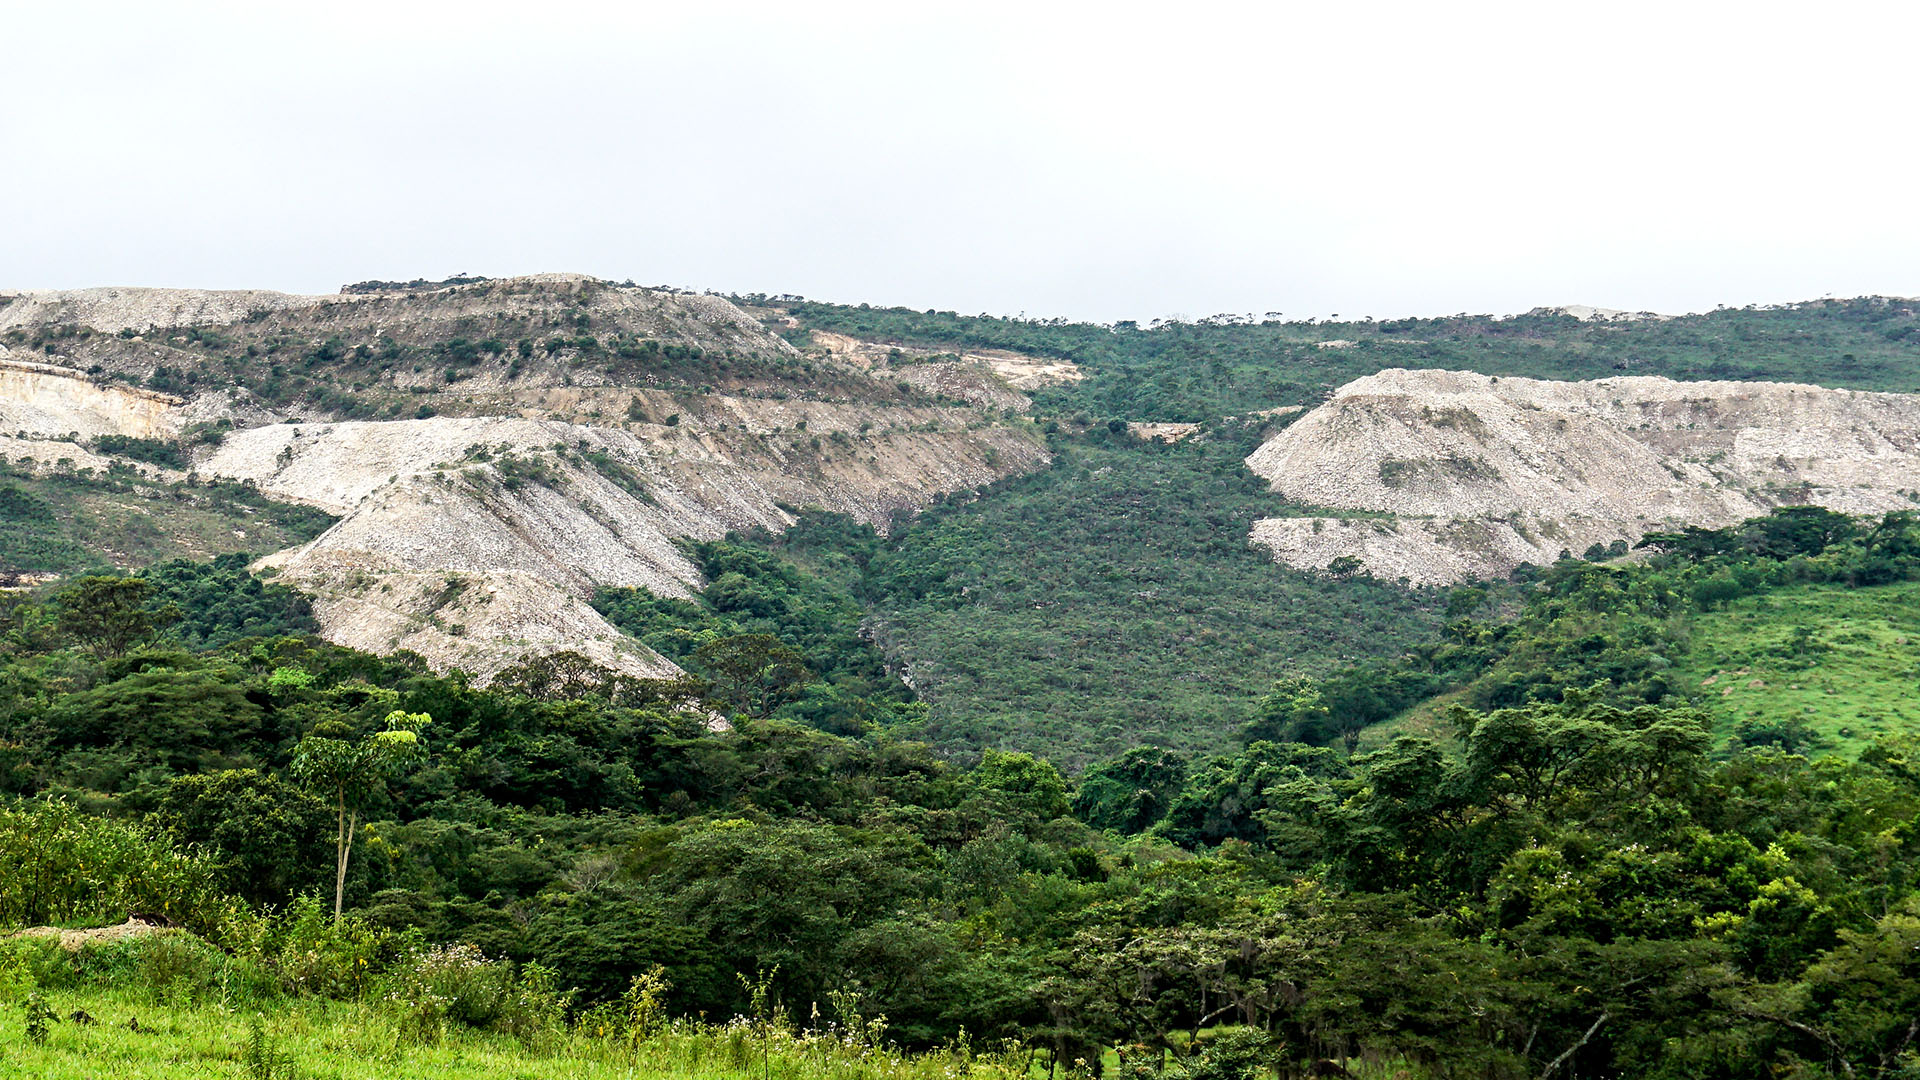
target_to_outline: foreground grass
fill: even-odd
[[[554,1032],[532,1040],[451,1027],[425,1041],[406,1028],[403,1015],[386,1002],[345,1003],[303,999],[260,1010],[204,1002],[197,1005],[157,1003],[148,993],[90,989],[46,994],[47,1005],[61,1018],[37,1045],[26,1037],[24,1011],[16,1005],[0,1011],[0,1075],[63,1080],[183,1080],[224,1077],[384,1080],[430,1076],[439,1080],[594,1080],[598,1078],[677,1077],[729,1080],[940,1080],[961,1075],[1001,1077],[1017,1065],[961,1052],[911,1055],[850,1045],[829,1034],[763,1034],[748,1023],[668,1030],[638,1045],[591,1031]],[[83,1026],[65,1018],[82,1009],[96,1021]],[[1029,1063],[1021,1056],[1016,1070],[1026,1073]],[[256,1024],[265,1038],[252,1038]]]
[[[1920,582],[1872,588],[1852,589],[1831,585],[1807,585],[1735,600],[1722,610],[1694,617],[1689,651],[1675,668],[1676,682],[1715,718],[1715,738],[1723,742],[1743,725],[1805,724],[1819,738],[1812,750],[1854,756],[1877,735],[1920,732],[1920,700],[1913,694],[1920,671]]]

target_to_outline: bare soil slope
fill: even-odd
[[[1811,503],[1857,514],[1913,507],[1920,484],[1920,396],[1850,391],[1768,382],[1680,382],[1658,377],[1624,377],[1576,383],[1492,377],[1470,373],[1392,369],[1345,384],[1331,399],[1264,443],[1247,461],[1276,491],[1325,513],[1259,521],[1252,536],[1285,563],[1318,568],[1343,555],[1357,556],[1376,577],[1434,583],[1505,574],[1523,562],[1549,564],[1561,553],[1686,525],[1721,526],[1763,513],[1777,505]]]
[[[460,667],[484,678],[532,654],[571,648],[632,675],[671,675],[674,665],[615,631],[586,603],[598,585],[635,586],[679,596],[704,584],[675,542],[791,523],[790,507],[826,507],[885,528],[895,513],[1045,463],[1045,449],[1024,418],[1025,398],[988,377],[974,394],[937,395],[824,349],[805,356],[726,299],[611,284],[575,274],[538,276],[432,287],[377,288],[324,297],[112,288],[0,297],[0,332],[13,348],[0,358],[0,433],[32,441],[34,457],[85,454],[75,442],[108,434],[172,438],[196,423],[221,422],[233,429],[194,443],[193,466],[200,474],[249,481],[271,495],[321,506],[343,518],[317,540],[267,559],[287,582],[316,595],[316,613],[329,639],[374,651],[414,650],[438,668]]]

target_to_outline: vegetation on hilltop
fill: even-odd
[[[934,398],[896,382],[877,380],[792,352],[749,319],[717,322],[680,309],[658,289],[641,294],[611,282],[468,278],[436,283],[363,283],[348,290],[355,298],[253,312],[227,325],[168,327],[107,333],[80,324],[19,325],[0,334],[0,345],[109,380],[185,397],[217,390],[253,406],[356,420],[481,413],[520,393],[571,386],[651,388],[690,394],[727,393],[927,404]],[[628,303],[634,294],[660,301],[658,306]]]
[[[1870,390],[1920,392],[1920,305],[1910,300],[1872,297],[1714,311],[1666,319],[1584,321],[1548,311],[1505,318],[1466,315],[1391,320],[1292,322],[1223,316],[1192,322],[1095,324],[791,301],[777,305],[807,327],[934,349],[997,348],[1074,360],[1091,378],[1046,389],[1034,395],[1043,411],[1063,415],[1082,409],[1094,416],[1143,421],[1199,422],[1285,405],[1312,405],[1342,383],[1389,367],[1441,368],[1550,379],[1589,379],[1620,375],[1662,375],[1677,379],[1774,380]]]

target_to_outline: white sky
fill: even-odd
[[[326,292],[357,279],[572,270],[655,284],[990,312],[1105,319],[1279,311],[1290,317],[1511,312],[1558,302],[1674,312],[1832,295],[1920,294],[1918,5],[1907,3],[1388,3],[1154,4],[547,2],[0,3],[0,286],[170,285]]]

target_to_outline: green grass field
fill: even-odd
[[[990,1079],[1033,1068],[1024,1053],[1006,1059],[967,1051],[911,1055],[848,1044],[830,1032],[765,1034],[750,1023],[675,1027],[635,1046],[618,1037],[581,1028],[527,1040],[450,1025],[434,1039],[423,1040],[403,1027],[403,1011],[384,999],[357,1004],[297,998],[266,1011],[226,1007],[214,1001],[167,1005],[145,992],[90,989],[46,994],[48,1008],[63,1019],[50,1025],[42,1042],[27,1039],[24,1010],[16,1003],[0,1009],[0,1076],[68,1080],[204,1080],[209,1077],[325,1080],[590,1080],[641,1077],[751,1080],[939,1080],[966,1074]],[[65,1019],[78,1009],[95,1019],[84,1025]]]
[[[1672,682],[1687,699],[1713,717],[1713,735],[1717,746],[1753,729],[1791,733],[1790,748],[1807,755],[1835,754],[1852,759],[1881,734],[1920,734],[1920,583],[1911,582],[1872,588],[1820,584],[1794,586],[1732,601],[1723,609],[1691,616],[1687,630],[1688,650],[1676,658]],[[1452,745],[1453,731],[1445,716],[1449,705],[1466,702],[1469,694],[1457,690],[1420,703],[1392,719],[1365,729],[1357,749],[1362,752],[1380,749],[1400,735],[1417,735]]]
[[[1920,582],[1854,590],[1832,585],[1808,585],[1736,600],[1723,609],[1694,618],[1690,649],[1676,666],[1676,679],[1714,718],[1717,740],[1733,736],[1740,724],[1775,725],[1794,720],[1805,724],[1818,738],[1808,751],[1855,755],[1877,735],[1920,731]]]

